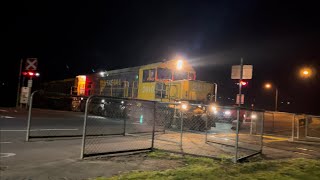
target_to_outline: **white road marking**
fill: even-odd
[[[0,132],[18,132],[22,131],[22,132],[27,130],[5,130],[1,129]]]
[[[32,130],[29,131],[62,131],[67,130],[67,131],[80,130],[78,129],[36,129]]]
[[[17,155],[14,153],[0,153],[0,158],[4,158],[13,156]]]
[[[311,150],[303,148],[296,148],[304,151],[314,151],[312,150]]]
[[[130,124],[135,124],[140,125],[142,123],[132,123]]]
[[[4,118],[11,119],[16,117],[6,116],[0,116],[0,118]]]
[[[0,112],[8,112],[8,110],[6,110],[0,109]]]
[[[93,116],[89,115],[88,117],[90,118],[101,119],[108,119],[106,117],[98,116]]]
[[[78,129],[33,129],[29,131],[63,131],[68,130],[66,131],[80,130]],[[0,130],[0,132],[21,132],[28,131],[24,129],[18,130],[2,130],[4,129]]]
[[[13,142],[0,142],[0,144],[8,144]]]

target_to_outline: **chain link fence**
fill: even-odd
[[[28,141],[31,139],[57,138],[72,137],[82,137],[83,117],[84,117],[82,112],[75,112],[71,111],[72,107],[73,97],[68,95],[49,92],[40,91],[36,91],[30,96],[29,107],[28,124],[27,129],[26,140]]]
[[[136,100],[121,99],[99,96],[94,96],[88,99],[86,107],[83,134],[81,157],[138,151],[145,150],[159,149],[172,152],[217,158],[226,157],[233,158],[238,160],[261,152],[262,144],[263,122],[263,112],[253,111],[246,111],[247,116],[254,119],[248,121],[248,117],[244,121],[240,120],[239,129],[236,117],[233,113],[238,111],[235,108],[231,109],[235,112],[227,112],[226,109],[213,106],[197,104],[156,102]]]
[[[292,141],[301,142],[319,143],[320,141],[320,116],[306,115],[295,115],[295,117],[293,121],[292,122],[292,135],[291,139]]]
[[[266,111],[265,113],[264,126],[264,130],[265,134],[269,134],[282,136],[289,137],[291,136],[292,128],[292,122],[295,117],[295,114],[291,113],[282,112]]]
[[[211,144],[220,145],[224,148],[221,149],[230,155],[233,158],[239,160],[262,152],[262,147],[263,124],[264,116],[264,112],[260,111],[255,111],[243,109],[238,110],[238,108],[232,107],[219,107],[215,113],[215,126],[210,128],[207,132],[206,142]]]
[[[100,96],[92,96],[87,101],[85,112],[81,157],[104,154],[108,154],[146,150],[150,150],[153,148],[155,128],[154,114],[155,112],[155,103],[150,101],[143,101],[111,98]]]

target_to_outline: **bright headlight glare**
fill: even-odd
[[[231,111],[227,110],[223,113],[226,115],[231,115]]]
[[[187,105],[186,104],[182,104],[182,106],[181,106],[183,110],[186,110],[187,109]]]

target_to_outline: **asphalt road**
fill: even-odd
[[[76,112],[60,111],[53,110],[33,109],[32,114],[32,118],[30,124],[30,136],[36,138],[44,136],[81,136],[83,132],[84,120],[84,114],[80,112]],[[107,118],[99,116],[89,115],[87,121],[86,131],[88,135],[94,135],[119,134],[124,133],[124,126],[125,120],[120,118]],[[24,131],[27,126],[27,112],[23,111],[15,112],[13,109],[8,111],[2,111],[0,125],[3,130],[1,132],[15,132]],[[126,133],[148,132],[152,132],[152,125],[145,120],[145,122],[141,123],[139,121],[131,119],[126,119]]]
[[[71,177],[74,179],[80,179],[94,177],[105,174],[114,174],[110,168],[110,164],[90,164],[90,166],[84,161],[80,161],[81,138],[77,137],[62,139],[56,139],[51,141],[40,139],[31,139],[31,142],[25,142],[27,122],[27,110],[17,111],[13,109],[6,109],[0,108],[0,151],[1,155],[0,172],[0,177],[4,179],[56,179],[66,177]],[[82,134],[83,122],[83,113],[77,112],[56,111],[52,110],[34,109],[30,133],[31,137],[52,136],[77,136]],[[269,158],[314,157],[319,158],[320,145],[289,143],[287,137],[273,135],[264,137],[264,152]],[[111,134],[119,134],[124,133],[124,119],[114,118],[107,118],[96,116],[89,116],[88,120],[87,133],[92,135]],[[126,133],[147,132],[151,132],[152,126],[145,119],[143,123],[136,119],[127,121],[127,129]],[[132,148],[136,148],[137,142],[131,141]],[[119,138],[110,139],[111,144],[119,140]],[[208,136],[215,136],[219,137],[220,132],[214,131],[218,134],[211,134]],[[234,133],[227,126],[228,130],[227,135]],[[234,137],[224,137],[226,140]],[[130,138],[123,141],[130,142]],[[113,168],[118,164],[112,164]],[[143,144],[147,147],[150,144]]]
[[[27,113],[26,109],[17,111],[13,109],[0,108],[0,151],[1,155],[0,172],[0,179],[56,179],[63,178],[63,176],[70,177],[74,179],[80,179],[94,177],[101,175],[107,175],[114,174],[110,168],[110,164],[91,164],[88,166],[85,161],[80,161],[81,139],[84,116],[82,112],[73,112],[49,110],[37,109],[33,109],[32,114],[32,119],[30,129],[30,136],[34,137],[30,141],[26,143]],[[88,115],[87,133],[92,135],[111,134],[122,134],[124,126],[124,119],[108,118]],[[126,133],[143,132],[149,132],[153,128],[146,122],[142,123],[132,120],[127,122],[127,129]],[[76,137],[59,138],[47,139],[38,138],[42,136],[78,136]],[[115,137],[108,142],[118,141]],[[113,163],[114,167],[120,166]],[[87,143],[91,143],[88,139]]]

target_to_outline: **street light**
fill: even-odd
[[[300,69],[300,74],[299,72],[300,76],[300,77],[304,78],[306,78],[304,79],[309,78],[314,74],[312,69],[308,67],[305,67]]]
[[[275,111],[279,110],[278,109],[278,89],[279,88],[275,87]],[[267,89],[271,89],[272,88],[272,84],[271,83],[267,83],[263,86]]]

